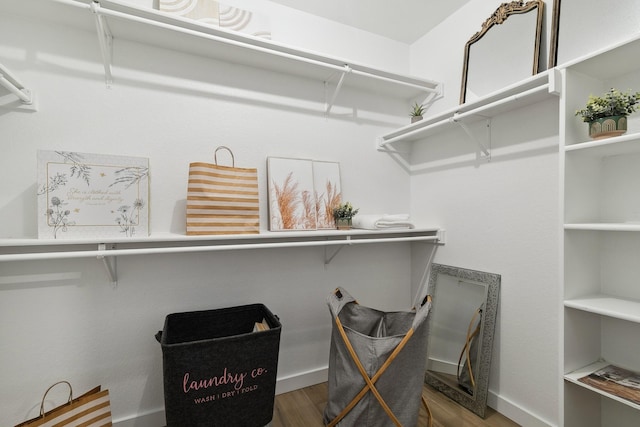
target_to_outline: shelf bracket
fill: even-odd
[[[331,263],[331,262],[338,254],[344,247],[344,245],[351,245],[351,236],[346,236],[346,241],[347,242],[342,245],[337,246],[333,251],[333,252],[329,257],[328,254],[328,246],[324,246],[325,260],[324,265],[325,263],[325,267]]]
[[[111,67],[112,61],[113,40],[113,36],[105,20],[104,16],[100,14],[100,4],[96,1],[91,2],[91,9],[94,14],[99,44],[103,61],[105,74],[105,83],[108,89],[110,88],[113,82]]]
[[[330,101],[325,101],[325,115],[329,115],[330,112],[341,89],[345,79],[346,75],[352,71],[352,68],[345,64],[340,76],[339,80],[334,91]],[[325,88],[325,95],[328,88],[330,78],[324,82]]]
[[[439,82],[433,90],[428,90],[426,97],[421,101],[416,103],[423,105],[426,112],[430,109],[435,102],[443,98],[444,98],[444,83]]]
[[[97,259],[102,261],[113,286],[117,286],[118,281],[117,272],[117,257],[113,256],[98,255]],[[106,244],[100,243],[98,246],[98,251],[107,251],[115,248],[115,245],[111,245],[108,249]]]
[[[410,150],[404,151],[399,150],[390,148],[387,148],[388,142],[384,140],[385,139],[381,137],[376,140],[376,144],[375,146],[377,151],[382,152],[397,154],[404,155],[408,155],[411,153]]]
[[[488,161],[491,161],[491,119],[487,118],[485,122],[485,126],[486,134],[485,138],[487,143],[480,141],[464,122],[460,121],[455,113],[451,120],[451,121],[459,125],[469,137],[478,147],[480,151],[480,157]]]
[[[338,246],[338,247],[334,249],[333,253],[329,256],[328,255],[328,247],[326,246],[324,247],[325,255],[325,263],[324,261],[325,266],[329,265],[331,262],[343,248],[345,246]]]
[[[35,111],[35,98],[33,93],[28,89],[6,68],[0,64],[0,85],[6,89],[21,101],[20,105],[26,109],[30,109]]]

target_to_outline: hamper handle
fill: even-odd
[[[415,330],[419,327],[422,322],[427,318],[432,306],[432,295],[427,294],[422,301],[419,307],[417,307],[415,316],[411,327]]]
[[[161,343],[162,333],[162,331],[158,331],[155,335],[156,340],[160,343]]]
[[[231,156],[232,162],[232,167],[235,167],[235,159],[233,153],[228,147],[224,146],[218,146],[214,152],[214,162],[217,166],[218,165],[217,158],[217,152],[222,149],[227,150]]]
[[[327,298],[327,303],[331,312],[334,317],[337,317],[344,306],[349,303],[353,302],[358,303],[343,287],[337,287]]]
[[[59,381],[50,386],[45,392],[42,399],[40,407],[40,417],[44,417],[45,413],[44,408],[44,404],[46,397],[46,396],[50,390],[54,387],[59,384],[67,384],[69,388],[69,393],[68,404],[72,403],[73,397],[73,393],[71,384],[67,381]]]

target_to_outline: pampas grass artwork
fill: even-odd
[[[317,226],[318,229],[335,229],[336,226],[333,214],[333,208],[341,203],[342,197],[339,163],[331,162],[313,161],[314,182],[314,186],[316,206]]]
[[[291,230],[316,230],[316,206],[314,197],[313,162],[310,160],[269,157],[268,162],[269,224],[270,231]]]

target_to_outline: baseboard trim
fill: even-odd
[[[281,394],[309,386],[321,383],[326,382],[328,378],[328,367],[324,367],[317,369],[292,375],[278,379],[276,383],[276,394]],[[160,408],[145,413],[119,419],[113,421],[113,427],[156,427],[165,425],[165,415],[164,408]]]
[[[521,425],[525,425],[529,427],[554,427],[554,425],[542,419],[511,401],[500,396],[489,390],[487,405],[494,409],[517,423]],[[317,369],[292,375],[278,379],[276,385],[276,394],[282,394],[309,386],[321,383],[326,382],[328,378],[328,368],[324,367]],[[165,418],[164,407],[144,413],[120,419],[113,422],[113,427],[156,427],[165,425]]]
[[[159,409],[145,413],[113,421],[112,425],[115,427],[151,427],[166,426],[166,421],[164,407]]]
[[[521,425],[529,427],[554,427],[555,425],[546,421],[511,401],[496,394],[490,390],[489,391],[487,401],[487,405],[508,418]]]
[[[328,380],[328,367],[320,368],[300,373],[278,379],[276,385],[276,394],[281,394],[300,389],[306,387],[325,382]]]

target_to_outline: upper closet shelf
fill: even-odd
[[[409,99],[441,92],[440,84],[435,81],[388,72],[313,52],[291,47],[277,42],[222,29],[151,9],[135,7],[113,0],[1,0],[0,9],[37,18],[56,21],[63,24],[98,32],[104,62],[107,84],[111,79],[111,52],[113,39],[123,39],[253,67],[270,70],[336,84],[335,98],[341,86],[349,86],[395,97]]]
[[[411,142],[424,140],[428,137],[459,126],[466,130],[466,124],[490,119],[500,114],[522,106],[529,105],[542,101],[551,97],[559,95],[561,81],[559,73],[555,68],[538,74],[494,93],[470,102],[455,107],[433,116],[424,119],[383,135],[378,139],[377,146],[380,151],[385,151],[388,145],[402,141]]]

